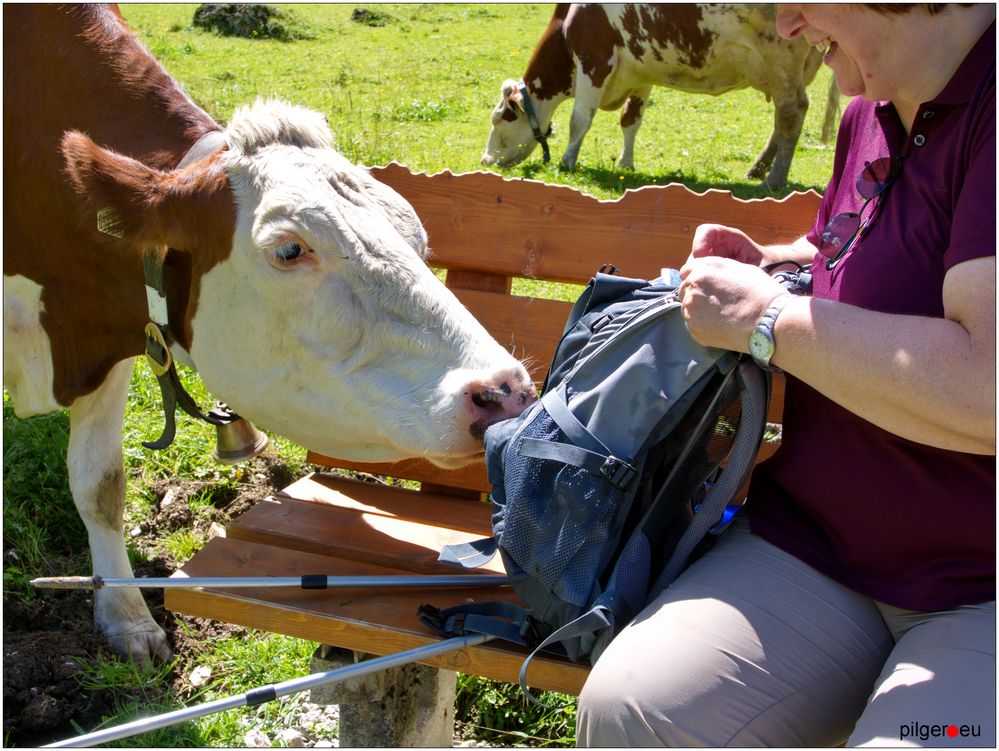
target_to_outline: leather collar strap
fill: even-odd
[[[518,85],[518,89],[521,95],[524,110],[536,141],[541,144],[543,152],[543,163],[547,164],[550,160],[550,151],[547,139],[552,135],[552,126],[551,121],[545,134],[541,132],[540,124],[536,114],[527,88],[525,83],[522,80]]]
[[[143,441],[142,445],[150,449],[165,449],[172,443],[176,432],[175,413],[178,405],[187,414],[216,426],[224,424],[229,420],[221,420],[210,414],[203,413],[180,381],[169,345],[172,338],[169,331],[165,292],[163,255],[159,249],[149,248],[144,251],[143,262],[150,319],[145,328],[146,356],[157,379],[162,394],[165,423],[163,431],[157,440],[151,442]]]
[[[164,268],[165,253],[159,248],[147,248],[143,254],[143,264],[149,320],[145,328],[146,356],[159,384],[163,399],[165,425],[162,434],[155,442],[142,441],[144,447],[152,449],[164,449],[172,443],[176,433],[175,412],[178,405],[189,415],[217,426],[224,424],[229,420],[221,420],[210,414],[204,414],[184,388],[179,378],[169,346],[172,338],[169,330]],[[212,131],[201,137],[192,147],[177,166],[182,168],[202,160],[224,145],[224,137],[222,131]]]

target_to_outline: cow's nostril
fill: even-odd
[[[472,395],[471,399],[474,405],[482,409],[495,409],[495,405],[501,405],[505,395],[510,393],[508,386],[506,392],[501,389],[488,389]]]
[[[467,384],[463,393],[465,417],[471,419],[473,435],[494,423],[520,414],[536,397],[530,380],[523,383],[514,377],[507,380],[494,379],[479,381],[474,381]]]

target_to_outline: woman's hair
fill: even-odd
[[[907,13],[917,8],[923,10],[929,15],[937,15],[949,9],[950,6],[956,4],[946,3],[928,3],[924,4],[906,3],[864,3],[865,7],[885,15],[902,14]],[[959,3],[955,5],[962,7],[970,7],[974,3]]]

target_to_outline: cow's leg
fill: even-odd
[[[131,578],[133,574],[127,556],[123,535],[123,516],[125,496],[125,481],[122,457],[122,428],[129,383],[134,361],[130,359],[117,364],[100,387],[92,393],[75,401],[70,409],[70,435],[67,461],[70,486],[74,500],[88,531],[94,574],[106,578]],[[95,628],[105,634],[114,652],[124,656],[131,656],[139,662],[148,662],[149,654],[168,661],[171,654],[164,632],[153,620],[139,590],[128,589],[103,589],[95,592]]]
[[[789,86],[774,89],[775,119],[774,133],[771,138],[774,148],[773,163],[763,185],[772,189],[780,189],[786,185],[792,159],[800,136],[808,106],[808,98],[804,85],[799,82],[797,86]],[[751,168],[750,176],[759,177]]]
[[[746,177],[750,179],[763,179],[767,174],[769,169],[773,163],[777,151],[778,137],[778,127],[777,123],[778,117],[775,106],[774,121],[774,125],[766,146],[762,150],[752,164],[746,174]]]
[[[651,86],[632,94],[626,102],[621,112],[620,122],[623,136],[623,145],[621,154],[616,165],[621,169],[634,170],[634,148],[637,132],[641,124],[644,108],[651,93]]]
[[[575,169],[582,142],[592,123],[593,118],[598,110],[602,94],[602,89],[594,86],[590,81],[589,77],[577,69],[574,104],[570,122],[569,142],[562,158],[562,166],[569,170]]]

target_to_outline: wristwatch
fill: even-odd
[[[765,370],[771,370],[770,362],[774,354],[776,346],[774,335],[774,326],[781,311],[792,299],[792,295],[786,294],[775,299],[765,311],[749,337],[749,352],[757,364]]]

